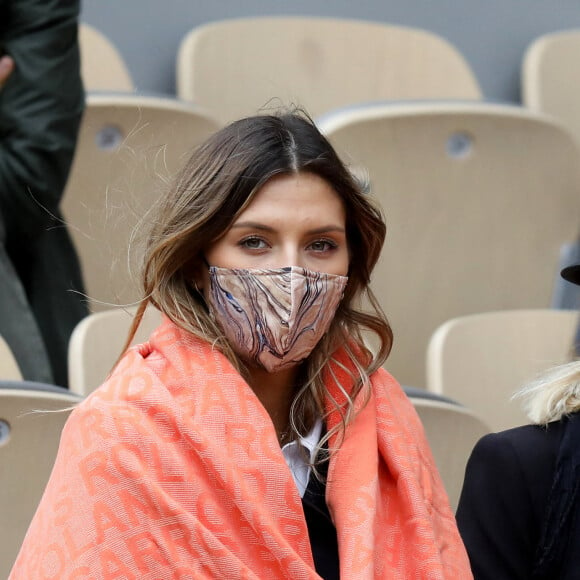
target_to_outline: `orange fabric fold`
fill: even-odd
[[[64,429],[53,473],[11,574],[10,580],[67,579],[145,580],[150,579],[319,579],[315,571],[301,501],[281,452],[273,425],[257,397],[222,354],[165,319],[146,344],[130,349],[108,380],[73,411]],[[371,399],[348,427],[343,440],[335,439],[329,446],[341,444],[329,467],[327,501],[337,529],[342,580],[397,578],[466,580],[472,577],[466,555],[421,426],[414,409],[394,379],[383,369],[373,375]],[[333,370],[344,389],[351,388],[348,376],[338,363]],[[329,377],[329,387],[339,401],[342,393]],[[330,413],[329,426],[338,420],[337,413]],[[343,366],[349,362],[337,355]]]

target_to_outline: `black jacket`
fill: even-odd
[[[0,0],[0,55],[9,54],[15,62],[14,71],[0,89],[0,333],[10,346],[25,379],[67,386],[67,349],[69,337],[74,327],[87,313],[78,258],[59,209],[74,151],[84,103],[77,32],[79,0]]]
[[[465,480],[457,512],[458,526],[467,549],[476,580],[527,579],[557,578],[561,580],[580,578],[580,553],[577,548],[580,537],[580,499],[578,495],[580,456],[580,417],[575,417],[552,423],[545,428],[529,425],[485,436],[476,445],[467,466]]]
[[[80,72],[80,59],[77,38],[78,0],[0,0],[0,54],[10,54],[17,65],[0,93],[0,207],[8,218],[7,230],[17,229],[19,233],[36,233],[40,227],[50,222],[50,214],[56,211],[65,186],[76,143],[77,134],[84,106],[84,94]]]

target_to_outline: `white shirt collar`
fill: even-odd
[[[286,462],[293,475],[294,480],[299,492],[301,498],[304,496],[310,475],[311,469],[310,465],[306,462],[300,448],[304,448],[308,451],[309,457],[309,463],[313,463],[321,436],[323,423],[319,417],[309,433],[305,436],[286,444],[282,448],[282,452]]]

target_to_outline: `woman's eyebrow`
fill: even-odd
[[[331,225],[327,225],[329,226],[325,226],[318,228],[313,229],[308,231],[309,234],[319,234],[335,232],[340,233],[345,233],[345,228],[341,226]]]
[[[239,228],[246,228],[257,229],[267,231],[271,231],[271,232],[275,231],[275,228],[266,225],[261,223],[255,222],[237,222],[232,225],[230,229]]]
[[[253,222],[248,221],[244,222],[238,222],[232,225],[230,229],[239,228],[246,228],[262,230],[263,231],[274,232],[276,228],[257,222]],[[335,232],[340,233],[345,233],[345,228],[341,226],[332,224],[312,229],[307,231],[308,234],[318,234]]]

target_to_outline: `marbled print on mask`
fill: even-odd
[[[231,269],[210,267],[210,292],[209,301],[210,311],[237,353],[243,358],[255,362],[270,372],[295,364],[308,356],[328,329],[342,297],[348,278],[294,267],[273,270],[261,269]]]

